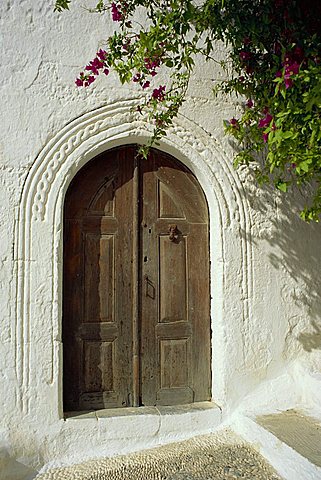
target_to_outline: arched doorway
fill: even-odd
[[[136,146],[126,146],[103,153],[90,162],[76,175],[66,194],[64,216],[64,285],[63,289],[64,411],[89,410],[126,406],[186,404],[210,399],[210,351],[208,209],[204,195],[194,175],[183,165],[172,157],[157,150],[152,150],[148,160],[138,159]]]

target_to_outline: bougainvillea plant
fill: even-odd
[[[294,186],[310,192],[309,203],[301,213],[302,219],[318,221],[321,211],[321,0],[206,0],[202,2],[189,0],[100,0],[92,11],[109,14],[115,23],[115,31],[76,79],[77,87],[88,87],[101,74],[108,75],[111,69],[117,72],[121,82],[134,82],[147,92],[146,100],[138,108],[139,114],[146,115],[155,125],[153,137],[142,153],[146,155],[150,145],[166,134],[185,98],[196,55],[202,55],[209,61],[216,61],[217,41],[223,41],[227,47],[227,59],[219,64],[227,71],[227,80],[222,81],[214,90],[238,94],[243,101],[243,112],[237,117],[225,121],[225,131],[234,136],[241,148],[235,159],[235,165],[246,164],[255,171],[258,182],[269,182],[283,192]],[[57,0],[55,8],[58,12],[69,8],[70,0]],[[137,21],[137,14],[146,18],[145,26]],[[157,78],[169,78],[166,84]]]

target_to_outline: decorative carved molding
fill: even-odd
[[[116,143],[125,137],[129,139],[128,143],[136,143],[152,134],[150,125],[132,118],[132,111],[139,104],[138,99],[112,104],[84,115],[62,129],[48,144],[39,155],[29,173],[23,189],[16,231],[17,298],[16,313],[16,369],[19,389],[18,396],[20,406],[24,413],[28,411],[27,393],[30,383],[31,339],[34,319],[30,313],[29,302],[36,297],[32,280],[32,263],[38,259],[32,258],[35,238],[34,234],[44,222],[53,236],[51,245],[56,246],[61,235],[61,228],[63,212],[58,208],[52,207],[50,203],[56,203],[64,182],[64,177],[67,171],[73,171],[71,156],[78,153],[82,155],[91,150],[96,141],[107,146],[112,142]],[[242,186],[226,153],[218,142],[200,127],[185,117],[180,115],[175,126],[170,129],[167,136],[163,139],[161,148],[176,156],[180,160],[188,159],[195,173],[199,172],[207,185],[207,191],[211,190],[216,199],[220,217],[221,232],[216,232],[220,237],[223,252],[225,230],[230,223],[232,217],[237,221],[244,234],[239,236],[239,246],[243,263],[239,266],[242,273],[242,295],[244,324],[251,314],[250,309],[251,288],[253,288],[252,275],[251,244],[249,240],[251,221]],[[59,290],[58,262],[62,260],[57,257],[58,253],[54,250],[51,255],[51,271],[43,280],[52,294],[52,305],[58,304],[59,299],[55,298],[55,292]],[[53,326],[59,323],[59,308],[53,306],[48,321],[50,325],[51,348],[54,352]],[[51,382],[54,376],[52,365]],[[52,364],[55,356],[52,352]]]

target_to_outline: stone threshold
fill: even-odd
[[[199,413],[204,415],[204,412],[219,414],[221,421],[221,408],[213,402],[208,401],[206,402],[199,402],[190,404],[171,406],[150,406],[134,407],[114,408],[91,411],[84,411],[64,412],[64,420],[69,421],[69,420],[96,419],[96,420],[106,418],[137,416],[157,416],[159,417],[167,415],[173,415],[177,416],[195,414]]]
[[[222,424],[222,412],[220,407],[213,402],[201,402],[186,405],[107,409],[88,412],[70,412],[62,419],[60,434],[65,438],[69,438],[63,455],[52,459],[42,467],[46,470],[51,468],[60,467],[83,462],[92,458],[112,457],[116,455],[126,455],[133,452],[142,451],[158,446],[186,440],[199,435],[209,434],[216,431]]]

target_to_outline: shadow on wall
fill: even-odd
[[[292,317],[290,312],[288,322],[289,326],[286,341],[291,337],[296,339],[305,351],[321,350],[321,223],[306,223],[297,216],[305,204],[300,193],[286,194],[279,193],[267,186],[263,188],[257,186],[253,178],[245,187],[245,194],[252,209],[253,227],[252,244],[258,243],[259,239],[267,241],[274,251],[269,254],[270,263],[279,271],[284,274],[280,284],[282,299],[298,308],[288,309],[296,312]]]
[[[0,448],[0,480],[31,480],[35,478],[38,472],[32,468],[21,463],[14,458],[10,456],[6,448]]]

